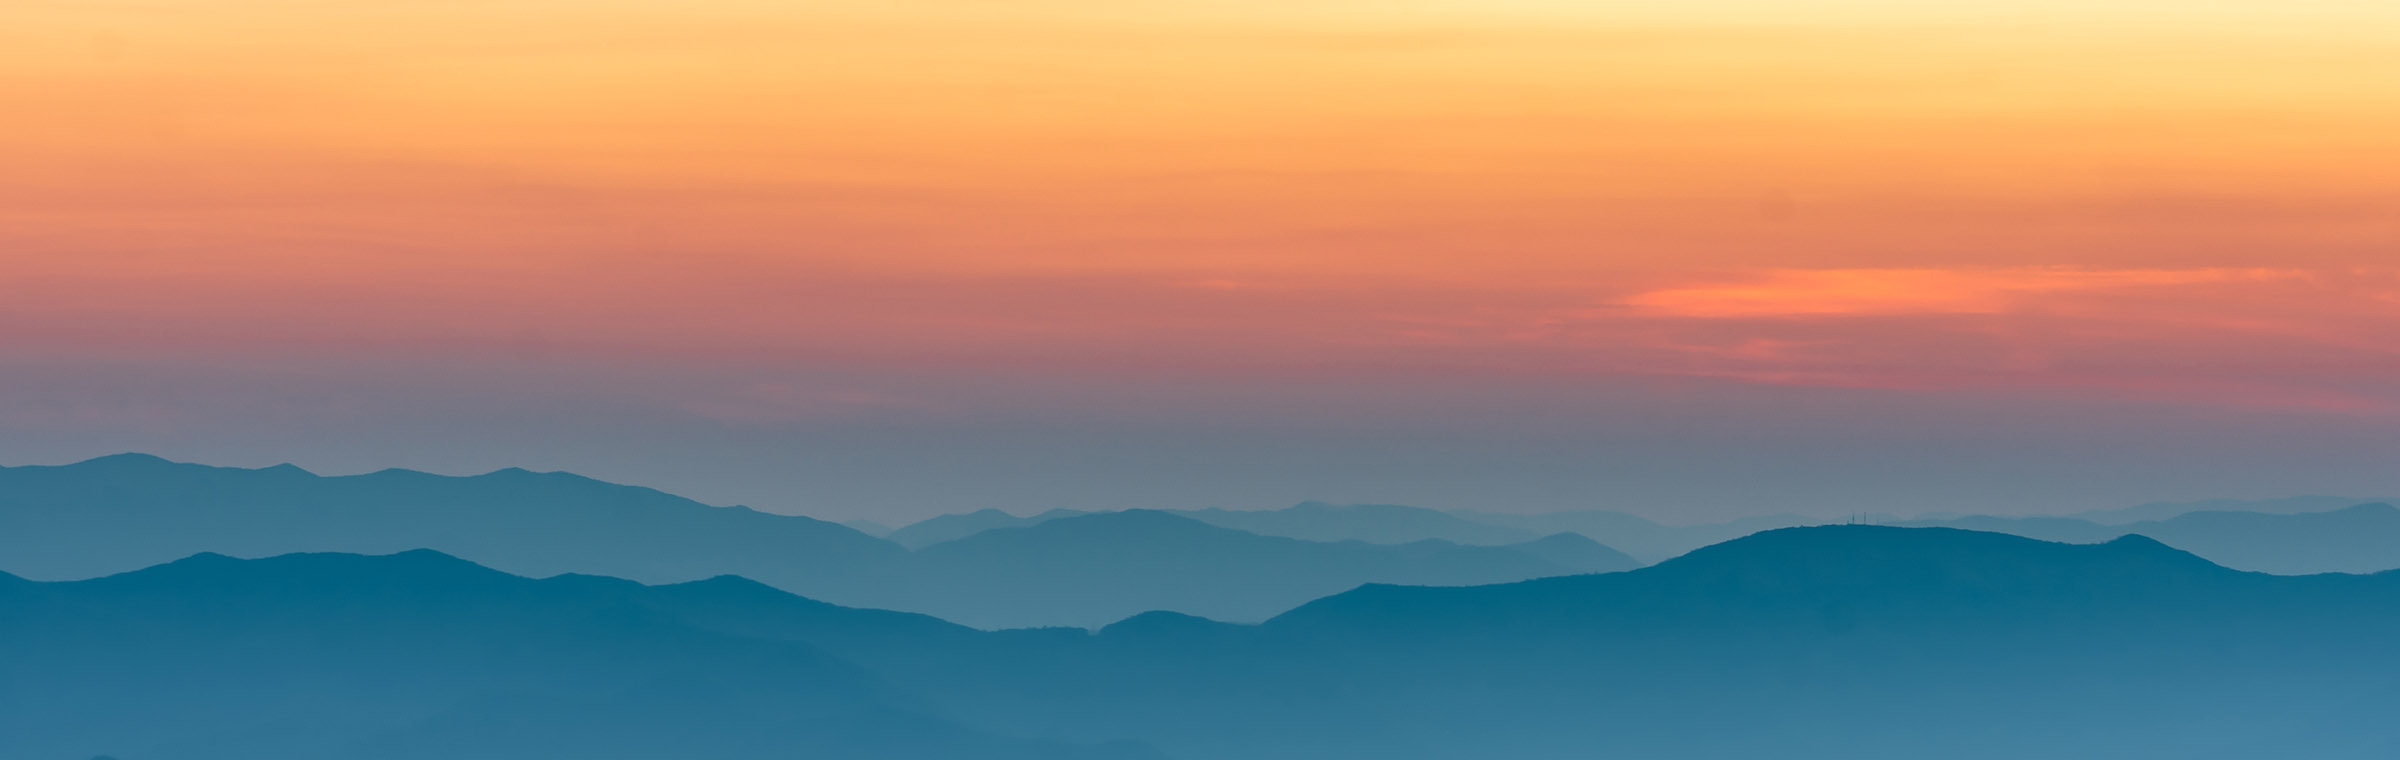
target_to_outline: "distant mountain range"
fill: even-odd
[[[390,553],[426,547],[532,578],[578,572],[662,584],[734,574],[831,603],[919,612],[978,627],[1099,626],[1153,609],[1239,622],[1258,622],[1300,603],[1367,583],[1457,586],[1626,570],[1739,536],[1811,522],[1800,516],[1767,516],[1711,525],[1669,526],[1614,511],[1522,515],[1312,502],[1281,510],[1053,511],[1025,518],[994,511],[944,516],[891,530],[885,540],[836,523],[732,507],[713,507],[665,493],[566,474],[505,470],[473,477],[449,477],[402,470],[325,478],[287,465],[256,470],[192,465],[131,453],[60,467],[0,467],[0,570],[40,579],[85,578],[154,565],[204,551],[251,558],[298,552]],[[2160,520],[2111,525],[2090,519],[1962,517],[1902,524],[1972,528],[2075,543],[2098,543],[2136,532],[2239,569],[2284,573],[2368,572],[2400,567],[2400,514],[2389,506],[2346,506],[2339,510],[2295,514],[2191,512]],[[2310,497],[2267,504],[2280,511],[2331,503]]]
[[[1915,519],[1875,518],[1881,524],[1914,527],[1953,527],[2006,533],[2068,543],[2101,543],[2129,534],[2144,535],[2237,569],[2286,574],[2333,572],[2364,573],[2400,568],[2400,512],[2389,505],[2331,497],[2302,497],[2258,502],[2215,501],[2152,505],[2066,517],[2011,517],[1973,516]],[[1175,510],[1172,514],[1257,534],[1315,540],[1384,543],[1435,540],[1467,545],[1514,544],[1522,550],[1535,538],[1565,534],[1584,536],[1645,564],[1672,558],[1697,548],[1767,530],[1822,524],[1822,520],[1796,515],[1770,515],[1710,524],[1670,526],[1618,511],[1580,511],[1525,515],[1377,505],[1340,506],[1308,501],[1293,508],[1267,511]],[[1026,526],[1094,513],[1056,510],[1025,518],[987,509],[968,514],[942,516],[898,529],[891,537],[906,544],[938,539],[948,541],[995,529]],[[2129,515],[2166,515],[2162,518],[2120,522]],[[2257,506],[2255,513],[2219,507]]]
[[[1853,759],[2145,758],[2368,760],[2400,756],[2389,712],[2400,703],[2400,573],[2290,577],[2232,571],[2142,537],[2079,546],[1955,529],[1837,526],[1760,532],[1639,570],[1472,587],[1366,586],[1311,602],[1256,626],[1164,613],[1141,614],[1098,630],[977,631],[921,616],[838,608],[730,577],[659,587],[580,575],[528,581],[424,550],[387,556],[303,555],[245,561],[206,555],[100,580],[38,583],[0,575],[0,757],[195,760],[763,757],[1260,759],[1505,757],[1520,760],[1610,757]],[[1174,515],[1137,513],[1110,517],[1177,527]]]
[[[2088,511],[2065,516],[2106,525],[2125,525],[2133,523],[2159,521],[2194,512],[2250,512],[2270,514],[2294,514],[2327,512],[2367,503],[2400,503],[2400,498],[2363,498],[2317,495],[2272,499],[2247,500],[2237,499],[2217,499],[2181,502],[2155,502],[2124,508]]]
[[[703,504],[664,493],[565,474],[505,470],[474,477],[448,477],[401,470],[325,478],[288,465],[254,470],[175,463],[146,455],[119,455],[66,466],[0,468],[0,570],[40,579],[86,578],[153,565],[204,551],[251,558],[298,552],[390,553],[427,547],[526,577],[580,572],[662,584],[733,574],[836,603],[924,612],[983,627],[1101,625],[1141,611],[1163,609],[1243,621],[1258,621],[1310,599],[1371,582],[1460,585],[1629,569],[1638,562],[1584,539],[1559,537],[1498,548],[1427,539],[1401,545],[1295,540],[1220,528],[1183,515],[1152,512],[1059,515],[1058,525],[984,512],[959,519],[1006,518],[1022,531],[971,530],[917,551],[830,522]]]
[[[894,529],[885,534],[886,539],[912,550],[959,539],[995,529],[1026,527],[1051,520],[1095,514],[1089,511],[1071,510],[1052,510],[1029,517],[1022,517],[996,509],[984,509],[975,512],[941,515]]]
[[[980,627],[1021,627],[1045,624],[1094,627],[1150,610],[1169,610],[1224,620],[1259,621],[1309,600],[1372,582],[1430,585],[1474,585],[1569,574],[1622,571],[1639,566],[1634,560],[1580,536],[1568,534],[1511,546],[1479,547],[1431,539],[1395,545],[1356,541],[1320,542],[1261,535],[1207,524],[1177,513],[1137,510],[1061,517],[1021,526],[988,530],[920,549],[883,587],[891,607],[928,612]]]
[[[1310,501],[1286,509],[1251,511],[1212,509],[1188,510],[1157,510],[1211,525],[1262,535],[1325,542],[1354,541],[1383,544],[1399,544],[1436,540],[1465,545],[1488,546],[1521,543],[1572,530],[1565,529],[1545,531],[1507,527],[1431,509],[1391,505],[1339,505]],[[989,509],[969,513],[938,516],[888,532],[888,539],[912,549],[954,540],[993,529],[1028,526],[1052,520],[1094,514],[1088,511],[1053,510],[1026,517]]]
[[[2371,503],[2321,512],[2291,514],[2212,511],[2189,512],[2166,519],[2120,524],[2103,524],[2075,518],[2015,518],[1977,517],[1898,523],[1909,526],[1941,526],[2008,533],[2046,540],[2076,543],[2095,543],[2130,534],[2146,536],[2236,569],[2291,575],[2318,573],[2371,573],[2400,567],[2400,510],[2387,503]]]
[[[1501,545],[1522,543],[1574,530],[1570,528],[1521,528],[1476,520],[1433,509],[1392,505],[1339,505],[1310,501],[1286,509],[1258,511],[1210,509],[1177,512],[1217,526],[1261,534],[1315,541],[1360,541],[1383,544],[1399,544],[1434,540],[1470,545]]]
[[[1680,526],[1669,526],[1627,513],[1599,510],[1586,510],[1541,514],[1510,514],[1479,512],[1459,512],[1465,518],[1532,532],[1546,533],[1573,532],[1620,549],[1646,563],[1653,563],[1681,555],[1694,549],[1766,530],[1820,524],[1823,520],[1797,515],[1783,514],[1743,518],[1727,522]]]
[[[1621,551],[1645,564],[1669,558],[1699,547],[1768,529],[1818,524],[1824,521],[1797,515],[1777,515],[1690,526],[1669,526],[1623,512],[1593,510],[1542,514],[1504,514],[1468,510],[1448,511],[1396,505],[1340,505],[1311,501],[1284,509],[1247,511],[1211,509],[1161,511],[1222,527],[1263,535],[1315,541],[1360,541],[1387,545],[1433,540],[1473,546],[1518,544],[1562,533],[1577,533]],[[1094,512],[1059,509],[1023,517],[988,508],[975,512],[937,516],[890,531],[885,537],[908,548],[920,548],[1000,528],[1022,527]]]
[[[59,467],[0,467],[0,570],[43,579],[84,578],[154,565],[203,551],[251,558],[298,552],[389,553],[429,547],[515,574],[535,577],[581,572],[649,582],[675,582],[731,573],[766,580],[804,594],[837,597],[907,551],[828,521],[711,506],[650,489],[612,484],[574,475],[509,469],[472,477],[449,477],[404,470],[325,478],[288,465],[254,470],[179,463],[131,453]]]

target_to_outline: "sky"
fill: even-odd
[[[56,463],[130,450],[222,465],[294,463],[319,471],[561,469],[774,511],[894,522],[978,508],[1273,507],[1308,499],[1521,511],[1608,507],[1680,522],[1774,512],[2060,512],[2162,499],[2400,493],[2400,98],[2400,5],[2329,0],[1705,1],[1666,4],[1477,0],[763,2],[756,0],[16,0],[0,30],[0,154],[0,464]]]

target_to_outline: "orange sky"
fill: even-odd
[[[1458,0],[1173,3],[1144,0],[832,2],[567,0],[18,0],[0,38],[0,349],[12,356],[478,356],[524,350],[624,361],[776,362],[957,372],[1010,366],[1073,373],[1379,373],[1506,378],[1695,377],[1764,385],[2118,399],[2322,414],[2395,413],[2400,359],[2400,5],[2330,0],[1931,2],[1702,0],[1671,4]]]
[[[1679,11],[1600,11],[1565,2],[1266,3],[930,2],[866,11],[854,3],[164,1],[135,3],[36,2],[0,31],[0,91],[20,116],[0,125],[12,249],[164,252],[357,271],[389,265],[378,256],[579,260],[614,251],[671,249],[731,269],[760,260],[1004,273],[1097,270],[1472,274],[1688,267],[2001,266],[2151,267],[2376,265],[2392,251],[2400,125],[2400,13],[2354,2],[2040,3],[2014,10],[1946,10],[1946,3],[1694,3]]]

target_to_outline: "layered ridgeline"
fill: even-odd
[[[2400,701],[2400,574],[2287,577],[2233,572],[2141,537],[2077,546],[1959,530],[1842,526],[1768,531],[1635,571],[1463,588],[1371,586],[1321,599],[1255,627],[1150,613],[1099,630],[983,632],[917,616],[835,608],[733,578],[655,587],[591,577],[523,580],[425,551],[391,556],[198,557],[114,578],[53,583],[0,580],[0,757],[171,760],[350,758],[958,757],[1389,758],[2125,758],[2390,758],[2400,751],[2388,714]]]
[[[76,579],[135,569],[202,552],[254,558],[295,552],[391,553],[426,547],[527,577],[584,572],[658,584],[737,574],[803,595],[853,605],[919,611],[982,627],[1104,624],[1138,612],[1165,609],[1234,620],[1257,621],[1314,598],[1373,582],[1458,585],[1627,569],[1637,563],[1605,547],[1569,535],[1496,548],[1427,540],[1402,545],[1301,541],[1218,528],[1181,516],[1144,512],[1081,515],[1011,531],[982,532],[914,552],[839,524],[734,507],[713,507],[646,488],[616,485],[569,474],[505,470],[475,477],[448,477],[403,470],[325,478],[288,465],[255,470],[174,463],[143,455],[120,455],[66,466],[0,468],[0,570],[38,579]]]
[[[1464,546],[1434,539],[1394,545],[1355,541],[1319,542],[1261,535],[1215,526],[1167,512],[1135,510],[1070,516],[1024,526],[988,530],[920,549],[889,579],[883,593],[891,607],[928,611],[979,627],[1021,627],[1042,624],[1098,626],[1149,610],[1169,610],[1224,620],[1259,621],[1315,598],[1374,582],[1425,585],[1488,584],[1559,575],[1626,570],[1637,565],[1632,559],[1580,536],[1567,534],[1506,546]]]
[[[2271,499],[2214,499],[2179,502],[2153,502],[2125,508],[2093,510],[2065,516],[2099,524],[2121,526],[2129,524],[2162,521],[2193,512],[2242,512],[2283,515],[2328,512],[2368,503],[2390,503],[2400,500],[2393,498],[2363,498],[2317,495],[2308,495]]]
[[[643,760],[695,757],[981,758],[1018,760],[1150,758],[1156,754],[1135,746],[1096,747],[1003,738],[936,717],[868,671],[793,636],[743,635],[748,628],[815,632],[835,643],[859,636],[934,650],[973,631],[921,616],[847,609],[817,603],[732,578],[659,588],[591,575],[527,580],[422,549],[385,557],[322,553],[242,561],[211,553],[128,574],[77,582],[0,581],[0,757],[124,760],[446,760],[560,758]]]
[[[1094,513],[1059,510],[1026,518],[993,511],[947,516],[900,528],[884,540],[835,523],[733,507],[713,507],[669,494],[565,474],[504,470],[475,477],[448,477],[402,470],[326,478],[289,466],[250,470],[173,463],[146,455],[120,455],[67,466],[0,468],[0,570],[40,579],[83,578],[149,566],[203,551],[256,558],[292,552],[387,553],[428,547],[522,576],[588,573],[662,584],[731,573],[834,603],[924,612],[978,627],[1097,626],[1151,609],[1253,623],[1303,602],[1365,584],[1468,585],[1623,570],[1724,540],[1807,520],[1774,515],[1711,525],[1667,526],[1623,513],[1592,511],[1521,516],[1397,506],[1308,504],[1272,511],[1183,510]],[[2400,569],[2400,512],[2382,504],[2287,515],[2335,501],[2313,497],[2257,504],[2262,512],[2194,512],[2160,520],[2109,525],[2101,520],[2173,510],[2164,504],[2074,518],[1958,518],[1914,523],[2006,532],[2050,540],[2093,544],[2137,532],[2237,569],[2287,573]]]
[[[1909,526],[1940,526],[2007,533],[2054,541],[2089,544],[2128,534],[2145,535],[2232,568],[2280,574],[2367,573],[2400,568],[2400,509],[2388,503],[2368,503],[2319,512],[2283,513],[2238,511],[2193,511],[2168,518],[2110,525],[2083,518],[2025,518],[1971,517],[1896,523]]]
[[[1766,530],[1822,524],[1825,520],[1790,514],[1782,514],[1748,517],[1724,522],[1686,525],[1667,525],[1628,513],[1605,510],[1578,510],[1541,514],[1511,514],[1471,511],[1458,512],[1465,518],[1529,532],[1552,533],[1569,531],[1621,549],[1642,562],[1653,563],[1681,555],[1691,550]]]
[[[1283,509],[1250,511],[1215,509],[1159,510],[1204,523],[1261,535],[1317,541],[1355,541],[1390,544],[1435,540],[1466,545],[1491,546],[1521,543],[1568,532],[1581,535],[1622,551],[1644,564],[1677,556],[1692,549],[1768,529],[1816,524],[1823,521],[1796,515],[1772,515],[1718,523],[1670,526],[1624,512],[1593,510],[1535,514],[1513,514],[1463,510],[1449,511],[1398,505],[1340,505],[1311,501]],[[1084,516],[1093,512],[1061,509],[1023,517],[989,509],[970,513],[942,515],[890,531],[887,539],[917,549],[995,529],[1036,525],[1053,520]]]
[[[1522,543],[1576,530],[1564,527],[1553,530],[1523,529],[1481,521],[1438,510],[1396,505],[1337,505],[1311,500],[1286,509],[1249,511],[1214,509],[1184,510],[1157,510],[1211,525],[1268,536],[1327,542],[1354,541],[1382,544],[1401,544],[1435,540],[1465,545],[1488,546]],[[938,516],[891,531],[886,537],[909,548],[919,548],[999,528],[1024,527],[1058,519],[1089,515],[1089,511],[1055,510],[1024,517],[990,509],[969,513]]]
[[[732,573],[773,582],[804,594],[839,596],[906,552],[898,547],[834,523],[744,509],[712,507],[655,490],[614,484],[568,474],[508,469],[474,477],[450,477],[398,469],[353,476],[319,476],[289,465],[258,469],[211,467],[128,453],[64,466],[0,467],[0,570],[40,579],[82,578],[137,569],[205,551],[253,558],[295,552],[390,553],[429,547],[514,574],[537,576],[582,572],[659,583]]]
[[[1880,523],[1912,527],[1951,527],[1998,532],[2069,543],[2102,543],[2129,534],[2145,535],[2236,569],[2285,574],[2332,572],[2363,573],[2400,568],[2400,510],[2383,503],[2319,496],[2276,500],[2164,503],[2065,517],[1954,517],[1907,520],[1879,516]],[[1356,540],[1386,544],[1432,539],[1467,545],[1503,545],[1563,534],[1581,535],[1650,564],[1701,547],[1771,529],[1819,524],[1824,521],[1797,515],[1758,516],[1719,523],[1669,526],[1623,512],[1595,510],[1537,514],[1507,514],[1461,510],[1452,512],[1391,505],[1334,505],[1310,502],[1288,509],[1263,511],[1173,510],[1171,514],[1256,534],[1323,541]],[[895,530],[890,538],[905,545],[920,546],[1002,528],[1029,526],[1093,513],[1059,510],[1023,517],[987,509],[976,513],[942,516]]]

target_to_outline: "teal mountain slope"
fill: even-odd
[[[2335,572],[2369,573],[2400,568],[2400,510],[2385,502],[2355,505],[2323,512],[2281,513],[2197,511],[2165,519],[2114,525],[2069,518],[2018,518],[1972,517],[1903,524],[1921,526],[1942,526],[2009,533],[2046,540],[2079,543],[2097,543],[2128,534],[2142,534],[2232,568],[2289,575]]]
[[[2384,760],[2400,747],[2387,715],[2400,701],[2400,574],[2290,576],[2235,572],[2140,536],[2078,546],[1954,529],[1840,526],[1767,531],[1634,571],[1468,587],[1358,586],[1251,626],[1154,611],[1098,630],[978,631],[922,616],[834,607],[732,577],[653,587],[597,577],[511,578],[427,551],[380,557],[313,555],[246,561],[206,555],[127,575],[68,583],[0,582],[0,756],[194,760],[326,757],[1142,757],[1146,746],[1182,760],[1672,757],[1825,760],[2124,758]],[[1204,543],[1172,514],[1124,517]],[[1067,519],[1045,525],[1115,534]]]
[[[569,474],[508,469],[473,477],[449,477],[403,470],[324,478],[290,466],[254,470],[175,463],[144,455],[120,455],[59,467],[0,467],[0,569],[45,580],[79,578],[129,570],[204,551],[252,558],[295,552],[387,553],[428,547],[523,576],[548,576],[571,571],[662,583],[738,573],[799,591],[838,596],[878,566],[905,555],[898,547],[834,523],[732,507],[712,507],[647,488],[617,485]]]
[[[1180,706],[1253,728],[1243,743],[1105,704],[1079,704],[1099,721],[1130,729],[1170,750],[1222,756],[1299,757],[1343,755],[1369,736],[1379,756],[1900,758],[2147,757],[2232,758],[2278,756],[2368,758],[2400,748],[2400,734],[2372,715],[2399,704],[2400,662],[2388,642],[2400,633],[2400,574],[2287,577],[2232,571],[2138,535],[2094,545],[2061,545],[2005,535],[1952,530],[1839,526],[1762,532],[1641,570],[1468,588],[1369,586],[1298,607],[1244,636],[1180,636],[1180,654],[1096,673],[1083,692],[1141,692],[1152,683],[1210,683],[1217,700]]]
[[[934,716],[870,672],[800,640],[805,632],[923,644],[971,632],[922,618],[837,608],[717,581],[661,589],[590,575],[534,580],[510,576],[427,550],[380,557],[322,554],[246,560],[203,554],[143,571],[93,580],[7,586],[0,597],[0,757],[111,757],[163,760],[270,760],[338,757],[366,760],[494,760],[539,757],[622,759],[791,756],[1051,760],[1149,757],[1136,747],[1098,748],[996,737]],[[784,637],[743,635],[708,625],[706,611],[725,617],[728,605],[753,629],[782,628]]]
[[[181,464],[143,455],[120,455],[66,466],[0,468],[0,570],[38,579],[75,579],[131,570],[202,552],[257,558],[295,552],[391,553],[427,547],[519,575],[595,574],[661,584],[735,574],[805,596],[842,604],[932,613],[981,626],[1099,626],[1138,612],[1160,609],[1254,621],[1317,597],[1369,582],[1444,584],[1501,582],[1553,575],[1627,569],[1635,564],[1604,548],[1555,539],[1519,547],[1467,547],[1439,541],[1390,546],[1268,538],[1150,512],[1114,517],[1060,511],[1022,520],[995,511],[957,517],[970,539],[911,552],[848,527],[808,518],[710,506],[664,493],[566,474],[506,470],[468,478],[399,470],[324,478],[290,466],[248,469]],[[1012,538],[981,539],[982,522],[1040,526],[1052,520],[1089,520]],[[896,531],[893,538],[916,543],[936,521]]]

